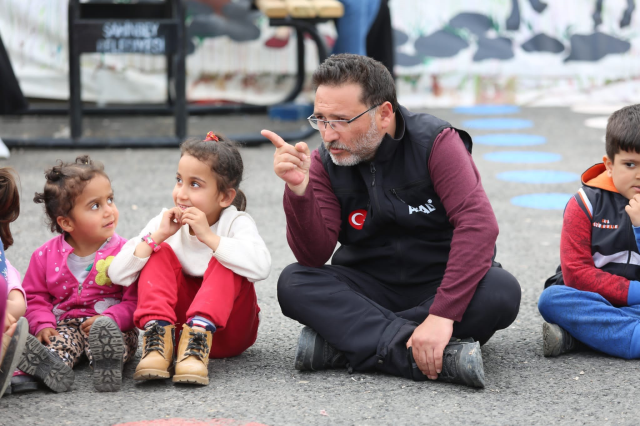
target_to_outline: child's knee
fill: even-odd
[[[558,299],[566,290],[565,286],[555,285],[544,290],[540,296],[538,303],[538,309],[543,318],[547,321],[551,321],[554,315],[555,309],[557,305]]]
[[[630,354],[629,359],[640,359],[640,325],[639,325],[637,326],[636,326],[634,331],[632,335],[630,346]]]

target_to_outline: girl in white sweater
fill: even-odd
[[[252,218],[245,211],[246,199],[239,187],[243,171],[242,158],[235,145],[210,132],[205,140],[191,139],[183,142],[173,195],[175,207],[164,210],[149,222],[136,238],[129,240],[109,266],[108,275],[114,283],[126,286],[138,281],[138,305],[134,315],[135,326],[144,330],[142,357],[133,379],[141,380],[170,378],[174,369],[173,381],[205,385],[209,383],[207,367],[209,357],[220,358],[238,355],[255,343],[259,321],[259,309],[253,282],[268,278],[272,260]],[[179,345],[174,363],[174,343],[177,339]],[[182,323],[181,337],[175,327]]]

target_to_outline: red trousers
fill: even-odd
[[[252,345],[256,341],[259,322],[259,308],[253,283],[231,271],[212,258],[203,277],[192,277],[183,273],[182,266],[171,247],[164,242],[160,251],[151,254],[150,258],[140,274],[138,282],[138,304],[134,316],[135,325],[142,330],[147,322],[153,320],[163,320],[176,325],[176,348],[182,324],[187,320],[195,316],[201,316],[213,322],[217,329],[213,335],[210,358],[224,358],[239,355]]]

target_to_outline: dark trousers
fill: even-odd
[[[317,331],[331,346],[344,353],[354,371],[378,370],[393,375],[413,378],[406,343],[416,327],[426,319],[435,297],[435,289],[418,286],[405,287],[387,285],[364,273],[353,269],[339,266],[325,266],[320,268],[306,267],[296,263],[285,268],[278,279],[278,298],[283,314]],[[492,267],[481,280],[461,322],[454,322],[453,337],[472,338],[484,345],[497,330],[507,328],[515,319],[519,310],[521,290],[518,282],[511,274],[499,267]]]
[[[389,4],[389,0],[382,0],[378,14],[368,33],[366,41],[366,51],[368,56],[384,64],[391,74],[395,78],[394,68],[395,60],[395,47],[393,39],[393,30],[390,13]]]

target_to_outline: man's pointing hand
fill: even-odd
[[[262,130],[261,134],[272,142],[276,149],[274,156],[274,170],[277,176],[286,182],[289,187],[295,194],[300,196],[304,195],[307,186],[309,181],[309,172],[311,161],[311,156],[309,148],[305,142],[300,142],[293,146],[285,142],[280,136],[273,132],[268,130]]]

